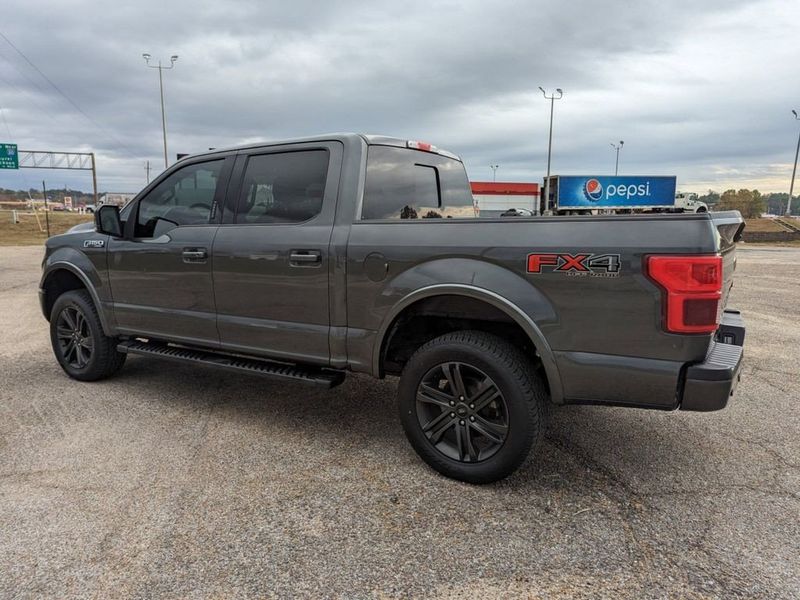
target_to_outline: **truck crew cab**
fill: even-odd
[[[735,247],[744,225],[739,213],[480,218],[476,213],[464,167],[459,157],[424,143],[379,136],[341,134],[218,150],[186,158],[165,171],[124,207],[101,206],[94,221],[47,240],[39,295],[57,360],[69,377],[88,382],[114,375],[130,353],[212,366],[247,375],[261,375],[329,387],[340,384],[348,372],[399,376],[398,403],[401,421],[412,446],[429,465],[450,477],[476,483],[495,481],[515,471],[542,435],[547,404],[594,403],[671,410],[716,410],[725,407],[740,375],[744,329],[739,313],[724,309],[735,269]]]

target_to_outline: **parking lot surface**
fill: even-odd
[[[136,357],[111,380],[90,384],[69,380],[56,364],[36,298],[41,247],[3,247],[0,256],[0,597],[242,597],[246,596],[381,597],[720,597],[798,598],[800,590],[800,248],[742,248],[730,306],[742,309],[748,326],[743,380],[731,404],[723,412],[704,414],[596,407],[566,407],[555,410],[546,441],[515,475],[498,484],[476,487],[445,479],[419,461],[403,436],[395,410],[396,381],[351,377],[341,387],[328,391]]]

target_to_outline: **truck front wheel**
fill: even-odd
[[[95,306],[88,292],[84,290],[73,290],[64,293],[55,300],[51,313],[50,324],[51,341],[54,353],[61,367],[71,378],[84,381],[92,381],[106,378],[117,372],[125,362],[126,354],[116,351],[117,339],[105,335]]]
[[[399,385],[399,404],[401,420],[408,439],[420,457],[433,468],[448,477],[472,483],[489,483],[506,477],[520,466],[532,448],[543,436],[547,391],[531,363],[519,349],[498,336],[478,331],[458,331],[441,336],[424,345],[413,355],[404,368]]]

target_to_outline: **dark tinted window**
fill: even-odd
[[[259,155],[251,156],[248,161],[238,205],[237,223],[295,223],[309,220],[321,211],[328,164],[328,150],[310,150],[302,151]]]
[[[375,145],[369,147],[362,219],[466,218],[476,217],[471,192],[463,165],[460,161],[437,154],[402,148]]]
[[[216,187],[224,160],[216,160],[188,165],[180,169],[169,176],[143,198],[139,203],[135,236],[140,237],[152,237],[159,218],[181,225],[205,224],[209,222]]]

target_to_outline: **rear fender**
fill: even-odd
[[[559,403],[563,401],[562,386],[554,355],[540,328],[540,324],[557,322],[557,315],[547,298],[523,278],[509,270],[494,264],[470,259],[442,259],[421,264],[406,270],[388,284],[381,295],[382,302],[394,301],[380,326],[373,351],[373,374],[381,374],[382,352],[392,325],[403,310],[422,299],[444,295],[460,295],[483,301],[504,312],[525,332],[535,347],[546,372],[553,402]],[[502,290],[502,294],[492,290]],[[443,283],[431,283],[438,280]]]

